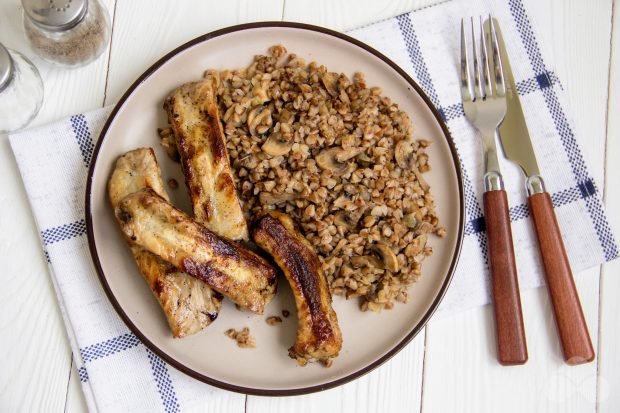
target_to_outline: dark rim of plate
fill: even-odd
[[[118,314],[133,333],[152,351],[172,366],[190,376],[201,381],[220,388],[240,393],[263,396],[286,396],[306,394],[326,390],[349,382],[373,370],[391,358],[401,350],[422,330],[441,302],[452,280],[462,247],[464,228],[464,192],[460,162],[452,138],[446,125],[439,112],[417,83],[400,67],[381,53],[362,42],[342,33],[318,26],[300,23],[273,21],[242,24],[228,27],[200,36],[176,48],[157,61],[140,76],[123,95],[110,114],[101,132],[94,150],[88,173],[85,197],[86,224],[89,248],[97,274],[108,298]],[[460,204],[457,243],[447,275],[437,295],[429,308],[420,321],[404,338],[381,357],[362,368],[341,378],[318,385],[289,389],[263,389],[239,386],[208,377],[186,366],[167,354],[145,337],[127,315],[113,293],[108,283],[100,262],[93,230],[93,221],[91,213],[91,197],[93,177],[100,149],[109,128],[118,113],[135,89],[165,63],[179,53],[193,46],[230,33],[259,28],[290,28],[317,32],[338,38],[362,49],[379,58],[409,83],[414,90],[418,93],[432,112],[444,135],[451,152],[457,177]]]

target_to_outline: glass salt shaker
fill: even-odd
[[[101,55],[108,45],[110,38],[110,21],[108,12],[104,5],[98,0],[21,0],[24,9],[23,22],[26,34],[34,51],[44,59],[54,64],[66,67],[78,67],[91,62]]]
[[[23,55],[0,44],[0,133],[9,133],[20,129],[27,125],[37,115],[43,100],[43,84],[37,68]]]

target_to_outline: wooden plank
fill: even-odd
[[[352,382],[333,389],[309,395],[277,398],[247,396],[246,413],[279,413],[354,412],[358,413],[373,412],[419,412],[423,368],[424,344],[424,332],[421,332],[410,344],[387,363],[368,374]],[[337,358],[334,363],[338,362]]]
[[[596,363],[574,367],[566,365],[563,361],[561,349],[546,289],[537,289],[521,292],[529,355],[529,361],[523,366],[505,367],[498,364],[496,356],[493,316],[490,306],[474,309],[464,313],[442,319],[433,320],[427,328],[427,341],[423,401],[423,411],[502,412],[546,411],[553,412],[594,412],[596,396]],[[577,285],[588,324],[596,347],[598,295],[598,267],[580,274]]]
[[[601,277],[599,334],[598,387],[598,412],[607,413],[617,412],[620,405],[620,394],[617,390],[620,386],[620,353],[618,349],[620,341],[620,332],[617,328],[620,324],[620,261],[618,260],[603,266]],[[611,226],[616,230],[616,236],[620,227],[620,191],[616,182],[620,176],[620,141],[618,137],[620,133],[620,119],[618,115],[620,111],[620,2],[615,0],[613,10],[613,28],[611,48],[611,56],[609,76],[609,93],[607,113],[607,135],[606,166],[605,175],[607,184],[605,188],[605,202]]]
[[[553,60],[560,79],[563,84],[573,115],[575,134],[581,138],[581,148],[591,168],[591,172],[598,183],[603,184],[603,168],[605,157],[606,119],[606,108],[610,48],[611,18],[612,0],[598,0],[596,7],[578,0],[565,1],[561,0],[553,0],[550,5],[553,18],[550,22],[550,30],[553,47]]]
[[[281,20],[283,0],[270,0],[258,2],[249,0],[227,1],[216,3],[202,1],[160,2],[158,6],[153,6],[152,1],[145,0],[119,2],[118,6],[106,95],[106,104],[114,104],[131,84],[149,67],[158,59],[178,46],[198,36],[226,26],[261,20]]]
[[[0,234],[11,234],[0,239],[3,269],[0,273],[0,301],[2,305],[0,313],[0,327],[3,331],[0,346],[2,357],[0,379],[0,405],[4,411],[38,411],[44,409],[63,410],[71,356],[61,316],[41,248],[41,244],[14,159],[6,137],[0,136],[0,184],[3,188],[0,194],[0,201],[4,205],[14,205],[7,214],[0,214]]]
[[[303,1],[289,1],[285,2],[283,20],[301,22],[319,25],[336,30],[345,31],[353,29],[407,12],[441,2],[443,0],[400,0],[385,2],[370,0],[359,0],[354,3],[343,0],[316,0],[311,2]]]

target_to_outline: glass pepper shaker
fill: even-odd
[[[23,55],[0,44],[0,133],[9,133],[20,129],[27,125],[37,114],[43,101],[43,84],[37,68]]]
[[[101,55],[108,45],[110,38],[110,21],[107,9],[97,0],[21,0],[24,10],[23,19],[24,29],[34,51],[44,59],[54,64],[67,67],[78,67],[91,62]]]

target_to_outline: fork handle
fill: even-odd
[[[528,356],[515,259],[506,191],[502,189],[486,191],[483,196],[486,229],[489,245],[489,253],[496,329],[498,360],[502,365],[518,365],[526,363]]]
[[[588,330],[562,239],[550,196],[546,191],[529,195],[529,204],[537,234],[541,254],[545,270],[546,280],[561,341],[564,357],[567,364],[573,365],[591,362],[595,356]]]

